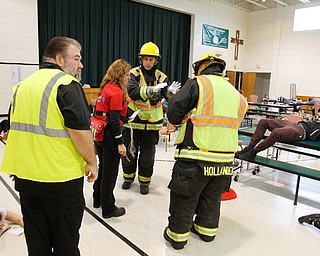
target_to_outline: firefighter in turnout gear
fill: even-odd
[[[176,142],[175,163],[173,169],[171,180],[168,186],[170,190],[169,223],[164,232],[164,238],[171,244],[174,249],[183,249],[187,242],[190,231],[196,234],[204,241],[208,242],[213,241],[217,232],[219,223],[221,197],[223,192],[229,189],[233,172],[232,164],[237,147],[238,139],[238,129],[247,109],[247,103],[245,99],[222,75],[227,63],[210,52],[200,58],[193,66],[195,76],[187,81],[180,91],[169,100],[168,115],[170,123],[181,126]]]
[[[162,127],[163,121],[163,110],[161,102],[163,98],[168,99],[180,88],[179,84],[175,82],[171,84],[167,76],[156,67],[159,59],[161,57],[157,45],[151,42],[147,42],[141,48],[139,55],[141,65],[130,70],[130,79],[128,83],[128,94],[130,98],[128,106],[128,116],[137,111],[139,112],[135,119],[131,122],[124,125],[125,129],[123,134],[125,146],[128,150],[127,157],[122,157],[122,164],[124,181],[122,185],[122,189],[129,189],[136,176],[136,170],[138,167],[138,178],[140,185],[140,193],[144,195],[149,194],[149,186],[153,172],[154,162],[156,147],[155,147],[159,140],[159,131]]]

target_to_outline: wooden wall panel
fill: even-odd
[[[98,95],[100,88],[83,88],[88,104],[90,105],[92,100],[93,99],[98,97]]]
[[[255,85],[256,77],[256,73],[254,72],[245,72],[247,73],[243,73],[242,80],[242,85],[243,95],[249,99],[249,96],[253,94],[254,94]]]

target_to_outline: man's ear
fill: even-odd
[[[62,56],[58,54],[59,55],[56,55],[55,59],[56,63],[59,67],[63,67],[64,65],[64,60]]]

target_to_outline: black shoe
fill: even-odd
[[[252,149],[252,147],[250,146],[248,146],[246,147],[240,151],[238,151],[235,153],[235,157],[238,158],[239,158],[240,155],[245,153]]]
[[[196,230],[194,226],[192,226],[190,230],[191,232],[198,235],[202,240],[206,242],[210,242],[214,240],[215,238],[215,236],[208,236],[201,234]]]
[[[164,239],[170,243],[172,247],[176,250],[180,250],[184,248],[184,247],[187,243],[187,241],[181,242],[176,242],[169,237],[167,233],[167,229],[169,228],[165,228],[164,233]]]
[[[145,195],[149,194],[149,186],[147,185],[140,185],[140,194]]]
[[[93,197],[93,207],[96,208],[100,208],[101,206],[100,197],[100,195],[98,200],[96,197]]]
[[[124,215],[126,212],[125,208],[121,207],[117,208],[110,213],[106,214],[108,213],[104,213],[102,212],[103,219],[104,218],[119,217]]]
[[[309,215],[303,216],[298,218],[299,223],[301,223],[305,222],[309,224],[312,224],[313,222],[318,220],[319,222],[320,218],[320,214],[311,214]]]
[[[124,181],[122,185],[122,189],[126,190],[130,188],[132,183],[127,181]]]
[[[254,149],[251,149],[245,153],[239,155],[238,158],[242,160],[251,160],[255,157],[257,153]]]
[[[99,202],[95,202],[94,200],[93,207],[96,208],[100,208],[101,207],[101,203]]]

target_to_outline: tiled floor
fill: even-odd
[[[181,251],[176,251],[162,238],[163,230],[167,224],[169,197],[167,186],[171,175],[174,147],[170,141],[168,152],[165,152],[165,145],[162,141],[158,144],[155,166],[155,170],[149,195],[144,196],[139,194],[138,183],[134,183],[131,189],[126,191],[121,189],[121,171],[115,191],[118,206],[124,206],[128,213],[121,218],[101,219],[101,210],[92,207],[92,184],[85,183],[85,194],[87,202],[87,206],[81,230],[80,248],[82,255],[88,256],[95,255],[151,255],[155,256],[192,255],[214,255],[249,256],[253,255],[266,256],[289,256],[308,255],[312,256],[319,255],[320,230],[306,224],[299,224],[297,218],[303,215],[320,212],[320,183],[306,178],[301,179],[300,191],[298,205],[293,206],[293,198],[297,176],[261,167],[261,173],[253,176],[250,171],[244,170],[240,177],[238,182],[233,182],[232,187],[238,194],[238,199],[222,202],[220,227],[216,239],[211,243],[205,243],[191,233],[187,246]],[[0,238],[0,256],[10,255],[19,256],[27,255],[24,238],[7,232]],[[12,194],[13,182],[5,175],[0,173],[0,206],[8,208],[20,213],[19,205]],[[280,157],[288,161],[298,161],[302,164],[320,168],[320,160],[303,157],[298,159],[296,155],[283,152]],[[4,145],[0,142],[0,160],[4,150]],[[251,170],[254,165],[250,165]]]

